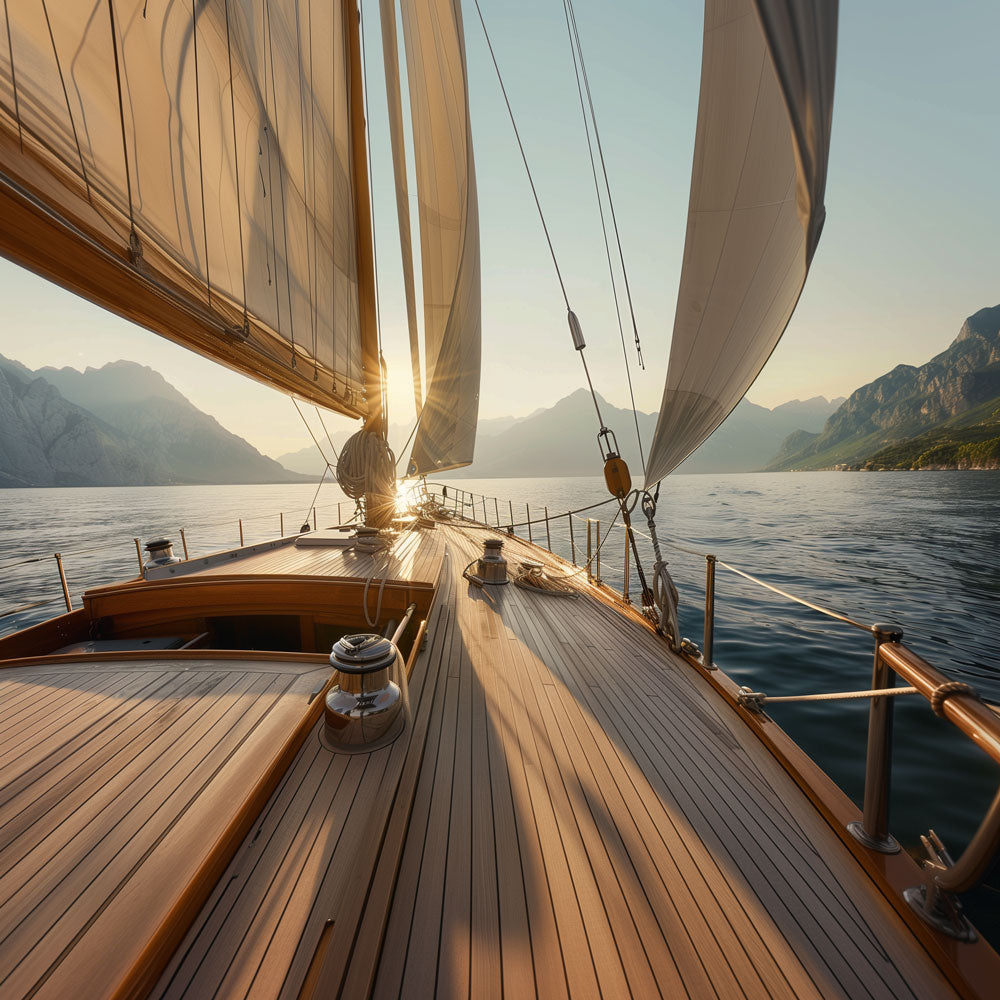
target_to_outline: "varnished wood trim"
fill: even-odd
[[[86,640],[91,619],[85,609],[77,609],[13,633],[0,639],[0,667],[6,666],[4,659],[27,656],[39,648],[57,648],[70,642]]]
[[[57,664],[78,664],[112,662],[149,662],[161,665],[166,662],[202,660],[213,661],[228,661],[235,660],[265,663],[272,662],[297,662],[307,664],[327,664],[329,657],[320,653],[287,651],[235,650],[221,650],[202,648],[196,649],[153,650],[124,650],[109,652],[54,654],[26,657],[0,662],[0,669]]]
[[[350,80],[349,90],[352,166],[352,174],[355,198],[355,219],[357,251],[359,318],[363,373],[367,395],[368,415],[366,426],[381,429],[383,420],[381,367],[379,361],[374,259],[372,244],[372,227],[367,160],[367,144],[359,29],[360,12],[356,0],[342,0],[345,32],[348,49]]]
[[[407,678],[411,675],[416,658],[419,654],[427,629],[427,619],[421,621],[405,666]]]

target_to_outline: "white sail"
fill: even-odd
[[[350,121],[350,82],[346,17],[357,15],[353,2],[298,3],[293,0],[202,0],[167,3],[126,0],[7,3],[0,31],[0,245],[4,253],[64,285],[211,358],[344,413],[366,414],[359,324],[357,241]]]
[[[380,13],[383,55],[397,208],[397,216],[401,253],[415,406],[418,417],[423,406],[419,343],[412,250],[408,184],[399,69],[395,0],[380,0]]]
[[[651,486],[671,472],[721,424],[753,383],[782,335],[800,295],[825,216],[824,197],[832,107],[836,46],[837,0],[706,0],[701,87],[685,248],[666,383],[647,466],[646,485]]]
[[[409,475],[422,475],[466,465],[473,460],[478,412],[480,377],[480,251],[475,173],[469,116],[463,27],[459,0],[402,0],[401,9],[409,88],[418,197],[424,315],[426,393],[408,470]]]

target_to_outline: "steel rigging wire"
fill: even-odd
[[[631,490],[631,479],[626,465],[620,457],[614,433],[605,425],[584,353],[586,345],[578,318],[570,306],[567,292],[521,138],[479,2],[475,0],[476,8],[518,145],[568,313],[568,321],[575,351],[579,353],[599,422],[597,441],[604,463],[604,471],[609,490],[618,502],[628,535],[641,585],[643,610],[660,626],[657,601],[653,590],[648,586],[631,528],[630,511],[637,503],[638,493]],[[669,579],[664,561],[656,567]],[[566,11],[568,21],[573,19],[572,9]],[[664,593],[671,594],[671,587],[663,587]],[[675,633],[671,638],[676,643],[678,637]],[[633,496],[631,508],[627,501]]]
[[[616,314],[639,452],[644,475],[646,471],[646,460],[638,420],[627,350],[625,341],[616,281],[612,261],[602,198],[596,168],[588,118],[581,84],[580,69],[586,74],[578,37],[574,38],[575,16],[571,27],[571,0],[564,0],[564,11],[574,70],[592,172]],[[604,161],[592,100],[590,106],[590,116],[593,121],[594,133],[601,155],[602,169],[604,169]],[[618,230],[606,170],[604,176],[610,208],[617,238]],[[629,304],[641,367],[643,367],[637,328],[629,294]],[[619,238],[618,245],[622,268],[627,288],[627,277]],[[590,92],[588,83],[587,92],[589,100]]]

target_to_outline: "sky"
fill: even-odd
[[[959,0],[948,3],[845,0],[842,4],[825,229],[806,288],[784,338],[747,397],[769,408],[793,398],[846,395],[900,363],[920,364],[949,345],[967,314],[999,302],[1000,68],[994,46],[1000,31],[1000,4]],[[696,2],[574,0],[595,103],[647,369],[639,372],[629,350],[637,407],[653,412],[662,394],[682,254],[699,83],[702,6]],[[566,325],[565,308],[473,3],[463,5],[482,239],[483,359],[480,417],[519,416],[552,404],[585,383]],[[581,319],[596,389],[616,405],[628,405],[628,390],[561,0],[480,0],[574,309]],[[33,368],[49,365],[86,368],[124,357],[154,367],[198,406],[272,456],[304,447],[310,439],[291,403],[284,395],[201,359],[0,259],[0,352]],[[376,1],[364,0],[382,333],[390,380],[390,419],[405,424],[414,416]],[[350,426],[346,418],[332,417],[330,428]]]

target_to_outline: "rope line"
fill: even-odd
[[[800,695],[770,696],[760,692],[754,692],[746,688],[741,688],[737,700],[748,707],[779,703],[808,702],[868,699],[878,697],[891,697],[921,693],[915,686],[839,692],[829,692]]]
[[[277,100],[273,56],[273,42],[271,28],[270,5],[269,0],[265,0],[264,7],[267,25],[268,59],[270,68],[272,97],[275,105],[274,136],[278,159],[278,171],[279,191],[281,198],[281,215],[283,242],[283,254],[285,269],[286,297],[289,316],[289,336],[291,352],[291,367],[294,371],[297,367],[297,352],[294,329],[294,307],[292,301],[292,284],[291,280],[288,241],[287,203],[285,191],[285,180],[284,157],[282,153],[280,136],[277,121]]]
[[[868,633],[872,632],[872,626],[862,624],[847,616],[828,608],[792,594],[718,559],[717,564],[762,587],[827,616],[852,626]]]
[[[108,9],[112,43],[120,120],[123,155],[127,190],[130,231],[130,244],[134,240],[135,244],[130,247],[134,256],[137,251],[137,235],[135,230],[132,191],[127,143],[127,135],[124,117],[124,109],[117,36],[114,11],[113,0],[108,0]]]
[[[829,617],[871,634],[872,630],[871,626],[863,624],[841,613],[793,594],[748,573],[718,558],[716,564],[768,590]],[[515,528],[555,521],[567,516],[574,516],[617,502],[617,498],[611,498],[591,505],[548,517],[526,520],[522,522],[505,523],[496,527]],[[673,541],[663,543],[672,548],[702,558],[707,557],[704,553]],[[632,526],[632,532],[652,542],[652,537]],[[612,527],[617,523],[617,516],[612,523]],[[587,520],[578,516],[577,520]]]
[[[326,425],[320,409],[318,405],[314,404],[314,408],[322,426],[328,442],[338,462],[339,462],[339,454],[337,449],[333,442],[332,437]]]
[[[612,261],[602,198],[597,174],[593,148],[578,64],[577,52],[578,42],[574,45],[574,38],[570,20],[569,1],[563,0],[564,11],[574,70],[595,190],[608,268],[620,337],[638,446],[644,475],[646,471],[646,459],[639,426],[622,320],[616,281]],[[594,123],[595,137],[597,134],[596,118]],[[583,58],[581,50],[579,57],[580,64]]]
[[[570,308],[568,296],[551,238],[520,135],[498,63],[478,0],[474,0],[479,18],[514,132],[542,226],[565,303],[569,312]]]
[[[315,445],[328,469],[331,468],[331,464],[324,452],[316,436],[313,432],[299,406],[298,401],[293,395],[290,398]]]
[[[589,83],[572,0],[565,0],[571,20],[577,50],[579,54],[580,64],[594,128],[594,132],[599,154],[619,255],[633,329],[636,349],[640,367],[644,369],[641,346],[620,236],[607,170]]]
[[[211,308],[212,296],[210,276],[210,264],[208,240],[204,177],[201,110],[200,97],[200,84],[198,46],[197,39],[198,35],[196,5],[197,0],[192,0],[192,34],[195,77],[196,115],[198,142],[199,176],[201,209],[203,228],[205,259],[206,289],[209,308]]]
[[[79,159],[82,177],[87,191],[88,202],[93,203],[93,198],[90,181],[87,172],[75,120],[69,98],[64,75],[52,28],[47,6],[46,0],[42,0],[42,7],[57,69],[71,127],[73,132],[74,140]]]
[[[307,509],[304,518],[304,522],[308,522],[309,513],[315,509],[315,503],[326,477],[327,473],[331,471],[331,467],[328,462],[322,473],[311,503]]]

